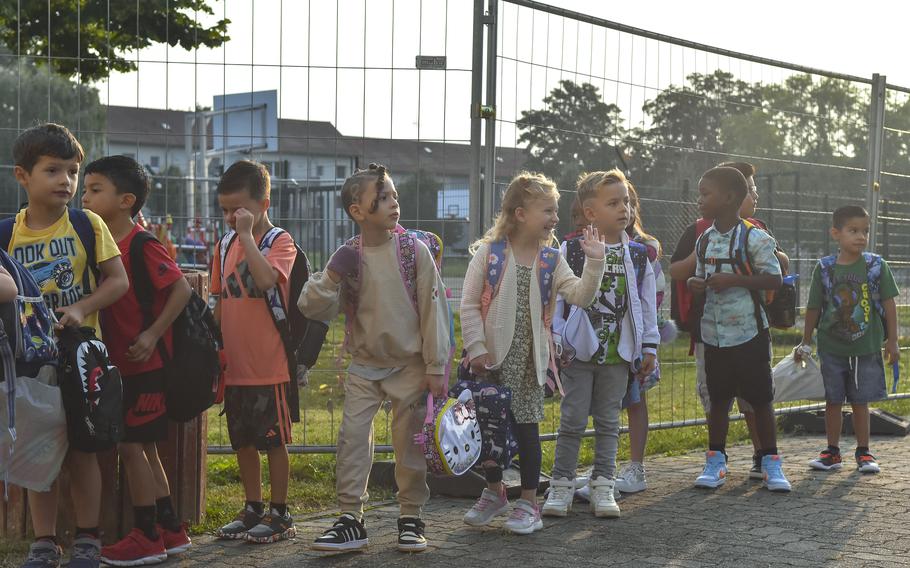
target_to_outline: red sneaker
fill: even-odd
[[[113,545],[103,547],[101,553],[101,559],[103,563],[114,566],[134,566],[154,564],[164,562],[167,558],[164,541],[160,534],[158,540],[154,541],[149,540],[141,530],[134,528],[125,538]]]
[[[157,524],[158,533],[162,535],[166,551],[168,555],[178,554],[184,552],[190,548],[192,543],[186,531],[187,523],[183,523],[178,531],[170,531]]]

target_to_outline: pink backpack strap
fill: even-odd
[[[341,288],[345,317],[345,328],[343,344],[336,358],[336,365],[341,366],[345,355],[349,350],[353,329],[353,324],[359,301],[360,280],[362,272],[362,235],[356,235],[345,243],[345,246],[352,246],[357,252],[358,262],[355,270],[343,278]]]
[[[418,273],[417,269],[416,238],[408,232],[397,233],[396,252],[400,274],[403,284],[410,298],[415,311],[419,312],[418,308],[417,285],[417,277]]]

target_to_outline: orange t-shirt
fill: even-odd
[[[242,244],[236,239],[230,247],[225,260],[225,275],[222,279],[220,263],[220,243],[215,247],[210,292],[219,297],[220,309],[220,322],[227,362],[225,381],[226,386],[258,386],[284,383],[289,381],[286,356],[281,339],[268,310],[263,293],[257,290],[246,260]],[[276,238],[266,258],[269,264],[277,271],[279,279],[278,284],[287,307],[296,304],[289,301],[289,277],[296,255],[296,249],[290,234],[284,233]]]

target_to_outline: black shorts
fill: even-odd
[[[711,401],[727,401],[737,397],[741,398],[753,405],[762,405],[773,401],[772,376],[771,372],[770,337],[767,331],[762,331],[753,339],[743,344],[731,347],[717,347],[705,344],[704,355],[707,387]]]
[[[224,408],[227,418],[228,432],[232,447],[235,451],[243,447],[255,446],[257,450],[264,451],[291,443],[291,420],[287,399],[288,383],[274,385],[260,386],[226,386],[224,398]]]
[[[121,443],[149,443],[166,441],[168,437],[168,420],[166,410],[164,387],[165,376],[163,368],[152,371],[122,378],[123,391],[124,431]]]

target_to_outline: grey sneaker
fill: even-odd
[[[82,536],[74,539],[69,562],[67,565],[70,568],[99,568],[101,559],[101,545],[100,540],[89,536]]]
[[[20,568],[59,568],[62,555],[62,549],[53,542],[45,540],[40,540],[31,544],[26,562]]]
[[[226,539],[230,540],[245,539],[249,530],[255,527],[259,524],[263,517],[248,505],[237,514],[234,520],[217,530],[215,535],[220,539]]]
[[[273,508],[270,513],[263,516],[257,525],[249,529],[246,534],[245,538],[247,542],[259,544],[273,543],[282,540],[292,538],[296,535],[296,529],[292,516],[287,512],[282,516]]]
[[[543,525],[540,510],[536,503],[532,503],[523,499],[518,499],[512,512],[509,518],[504,524],[505,529],[515,534],[519,534],[523,535],[532,533],[543,529]]]
[[[480,497],[468,512],[463,516],[463,522],[471,526],[486,526],[495,517],[509,511],[509,505],[508,500],[505,494],[499,495],[487,488],[484,488]]]
[[[635,493],[643,491],[647,488],[647,483],[644,466],[639,462],[630,462],[621,469],[615,480],[615,489],[623,493]]]

